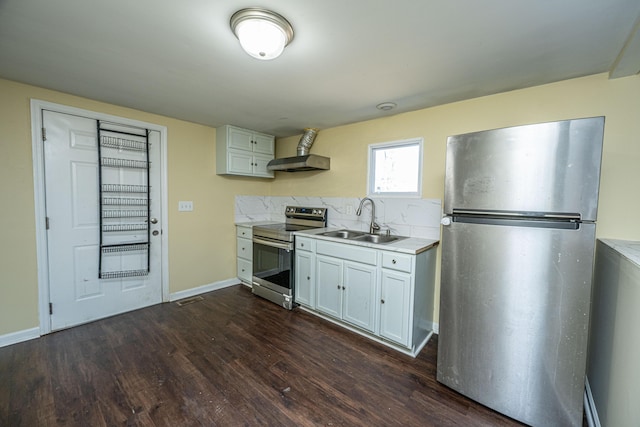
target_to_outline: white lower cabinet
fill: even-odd
[[[376,283],[377,268],[374,266],[349,262],[345,262],[344,266],[343,283],[343,312],[342,319],[347,322],[370,332],[373,332],[375,328],[376,286],[371,286]]]
[[[252,285],[252,260],[253,256],[252,251],[252,231],[251,227],[243,226],[236,226],[237,234],[237,240],[236,238],[237,246],[237,276],[240,281],[250,286]]]
[[[412,275],[388,271],[383,269],[381,275],[380,323],[380,336],[405,346],[409,345],[409,334],[411,289],[413,285]]]
[[[342,286],[343,264],[341,260],[320,255],[316,259],[316,308],[318,311],[336,318],[342,319]]]
[[[295,278],[294,282],[295,286],[294,297],[296,302],[307,307],[311,307],[315,306],[315,289],[312,285],[312,277],[314,277],[314,263],[315,265],[314,255],[310,252],[296,249],[295,254],[295,266],[294,270]]]
[[[436,250],[435,246],[417,255],[375,249],[305,237],[296,236],[295,301],[311,311],[413,356],[425,345],[432,332],[434,325],[433,312]]]
[[[374,318],[376,271],[375,266],[345,261],[328,256],[318,255],[316,259],[316,275],[317,300],[316,309],[320,312],[336,318],[368,331],[374,332]]]

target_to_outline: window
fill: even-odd
[[[369,145],[369,160],[368,195],[373,196],[405,196],[421,197],[423,138]]]

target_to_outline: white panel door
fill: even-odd
[[[383,269],[381,277],[381,295],[380,318],[380,335],[385,338],[405,346],[409,346],[409,336],[411,301],[411,289],[413,281],[411,275],[401,273],[393,272]]]
[[[375,312],[374,307],[376,276],[376,267],[363,264],[348,262],[344,262],[344,278],[343,283],[344,297],[343,320],[371,332],[374,332],[374,320]]]
[[[315,288],[313,285],[313,269],[314,255],[310,252],[299,250],[295,250],[295,267],[294,271],[295,277],[295,290],[294,297],[296,303],[310,307],[315,308]]]
[[[321,312],[340,319],[342,318],[342,287],[343,265],[342,261],[334,258],[318,255],[316,259],[316,309]]]
[[[97,120],[49,111],[43,111],[43,124],[47,134],[44,143],[46,208],[49,227],[47,232],[51,319],[51,330],[57,330],[162,302],[160,215],[161,211],[160,146],[158,132],[150,132],[150,155],[151,217],[157,219],[157,223],[151,226],[151,230],[159,232],[151,240],[149,255],[150,274],[146,276],[117,279],[98,279],[100,230],[99,225],[99,174],[97,130]],[[124,253],[117,260],[112,258],[111,262],[129,269],[133,266],[146,264],[146,254]],[[138,175],[123,171],[116,178],[119,184],[132,185],[145,184]]]

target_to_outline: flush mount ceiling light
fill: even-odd
[[[284,49],[293,39],[293,29],[290,23],[282,16],[274,12],[260,8],[247,8],[238,11],[231,16],[230,25],[233,32],[239,40],[242,47],[248,54],[255,58],[263,60],[268,60],[276,58],[282,53]]]

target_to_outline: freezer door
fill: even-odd
[[[437,370],[437,380],[479,402],[511,417],[531,425],[581,426],[595,235],[594,223],[583,224],[576,230],[495,225],[454,222],[443,228],[441,290]]]
[[[604,124],[604,117],[597,117],[515,127],[449,137],[447,142],[444,210],[445,214],[452,214],[454,209],[470,209],[496,211],[577,213],[583,220],[596,221]]]

